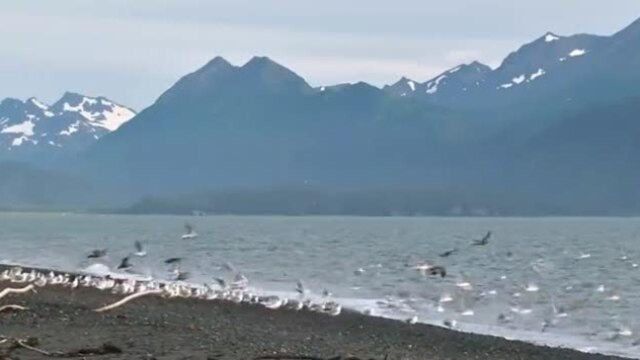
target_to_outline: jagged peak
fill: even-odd
[[[240,68],[241,73],[250,77],[255,75],[259,75],[259,78],[273,84],[278,83],[294,83],[308,90],[312,89],[303,78],[288,68],[274,61],[266,56],[254,56]]]
[[[250,71],[254,70],[263,71],[268,69],[272,69],[283,70],[289,73],[294,73],[290,69],[276,62],[270,58],[266,56],[254,56],[240,68],[245,71]]]
[[[230,70],[236,67],[224,58],[220,56],[216,56],[198,70],[199,72],[206,71],[221,71]]]
[[[86,96],[79,93],[70,91],[66,91],[58,101],[55,102],[53,106],[55,107],[65,103],[70,103],[68,104],[73,105],[81,103],[82,101]]]
[[[414,90],[416,85],[418,84],[418,82],[403,75],[400,79],[391,85],[384,86],[387,87],[391,87],[408,86]]]
[[[27,102],[32,104],[40,108],[45,109],[49,106],[35,97],[31,97],[27,99]]]
[[[544,34],[540,39],[547,43],[548,43],[560,40],[562,37],[552,32],[548,32]]]
[[[465,65],[464,66],[472,68],[482,72],[487,72],[492,71],[492,68],[489,66],[485,64],[478,61],[474,61],[470,63]]]

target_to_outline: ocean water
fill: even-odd
[[[237,217],[119,216],[111,215],[0,213],[0,262],[74,270],[85,269],[94,263],[85,257],[93,249],[108,248],[108,256],[97,261],[114,269],[123,257],[134,251],[133,242],[139,240],[146,244],[148,255],[143,258],[133,258],[134,272],[164,279],[171,276],[163,261],[170,257],[183,257],[181,269],[191,274],[189,281],[197,283],[212,282],[213,276],[230,278],[234,276],[222,265],[227,262],[249,279],[251,287],[261,292],[293,295],[297,280],[302,280],[311,297],[319,297],[324,289],[330,291],[334,299],[346,306],[376,316],[406,319],[416,316],[422,322],[440,325],[447,321],[462,331],[486,333],[545,344],[640,358],[640,218],[371,218],[349,217]],[[424,262],[447,267],[447,277],[424,276],[413,267]],[[184,222],[192,223],[200,236],[196,239],[182,240]],[[494,233],[487,246],[471,246],[472,240],[480,238],[490,229]],[[454,248],[459,250],[445,259],[438,254]]]

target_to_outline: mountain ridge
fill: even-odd
[[[409,188],[424,194],[451,193],[449,189],[464,189],[466,196],[439,200],[443,208],[478,207],[503,213],[509,208],[530,211],[525,202],[543,209],[563,209],[571,213],[607,213],[640,211],[640,193],[632,186],[640,180],[640,154],[628,136],[640,131],[633,117],[637,109],[633,102],[640,98],[640,71],[635,60],[640,59],[640,43],[635,41],[636,24],[621,32],[606,37],[585,34],[562,36],[549,32],[514,50],[495,70],[477,61],[457,66],[421,83],[405,77],[381,89],[364,82],[313,87],[295,72],[265,56],[256,56],[238,67],[218,56],[179,80],[147,108],[113,132],[93,143],[64,168],[78,176],[87,176],[105,192],[126,202],[147,196],[175,198],[178,194],[220,192],[241,188],[253,191],[278,188],[312,188],[324,194],[361,189],[382,189],[353,195],[376,197],[410,193]],[[607,128],[607,113],[611,113],[613,129]],[[459,203],[465,198],[474,200],[476,204]],[[369,200],[358,198],[358,207]],[[378,198],[371,205],[386,202]]]
[[[52,152],[60,152],[67,149],[74,152],[81,151],[106,134],[116,130],[124,123],[134,117],[135,112],[104,97],[91,97],[71,92],[67,92],[52,105],[48,105],[34,97],[24,100],[9,98],[0,101],[0,149],[4,150],[4,156],[0,152],[0,158],[14,158],[19,159],[23,156],[36,156]]]

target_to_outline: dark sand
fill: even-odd
[[[529,359],[617,359],[613,357],[586,354],[571,350],[554,349],[487,336],[465,334],[427,325],[411,325],[396,321],[370,317],[348,312],[336,317],[303,311],[269,310],[259,306],[234,304],[225,302],[182,299],[164,299],[154,296],[137,299],[115,310],[102,314],[95,313],[91,310],[116,301],[124,297],[90,288],[71,289],[59,287],[37,288],[37,293],[9,295],[0,301],[0,306],[11,303],[29,307],[27,311],[0,313],[0,336],[15,338],[37,337],[37,347],[52,352],[73,352],[82,349],[96,349],[110,343],[123,352],[98,355],[78,355],[74,358],[103,359],[273,359],[375,359],[404,360],[421,359],[430,360],[449,359],[456,360],[479,359],[503,360]],[[10,359],[42,359],[48,357],[29,350],[18,348],[10,352]],[[24,285],[0,283],[0,290],[7,286],[20,287]],[[0,353],[8,347],[6,342],[0,346]],[[288,354],[292,357],[268,356]]]

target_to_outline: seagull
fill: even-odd
[[[429,275],[434,276],[438,275],[443,278],[446,277],[446,271],[445,267],[437,265],[433,265],[426,263],[418,265],[417,265],[413,267],[414,269],[418,271],[424,276]]]
[[[224,279],[217,277],[215,277],[214,280],[220,287],[224,289],[225,288],[227,287],[226,281]]]
[[[434,266],[427,270],[429,275],[434,276],[438,276],[438,275],[443,278],[446,277],[447,272],[446,271],[445,267],[441,266]]]
[[[332,294],[329,290],[325,289],[323,289],[322,293],[322,297],[325,298],[331,297],[332,295]]]
[[[192,225],[188,223],[185,223],[185,227],[186,233],[180,237],[184,240],[194,239],[198,237],[198,235],[194,230]]]
[[[448,250],[438,255],[441,257],[448,257],[458,252],[458,250],[457,248],[453,248],[453,249]]]
[[[175,257],[167,259],[163,262],[166,264],[176,264],[180,263],[182,259],[177,257]]]
[[[236,270],[234,266],[230,263],[229,262],[225,262],[222,266],[223,269],[230,272],[236,272]]]
[[[577,258],[577,260],[580,260],[587,259],[591,258],[591,254],[589,253],[581,253]]]
[[[88,258],[99,258],[104,257],[107,253],[107,249],[95,249],[97,250],[93,250],[87,257]]]
[[[474,240],[472,244],[476,246],[484,246],[488,244],[490,239],[492,235],[492,231],[488,231],[487,233],[482,239],[478,240]]]
[[[173,280],[176,281],[182,281],[186,280],[190,277],[190,273],[188,272],[183,272],[178,269],[176,269],[175,273],[174,271],[174,276]]]
[[[417,323],[418,321],[418,317],[414,315],[414,316],[406,320],[405,322],[411,325],[413,325]]]
[[[243,274],[239,273],[234,277],[232,284],[231,282],[231,287],[235,289],[243,290],[244,289],[248,286],[248,280]]]
[[[139,257],[143,257],[147,255],[147,253],[143,246],[143,244],[139,241],[135,241],[134,245],[136,249],[136,251],[134,254],[134,255]]]
[[[131,269],[133,267],[131,263],[130,264],[130,260],[129,256],[122,258],[121,262],[117,268],[117,269],[127,271]]]

